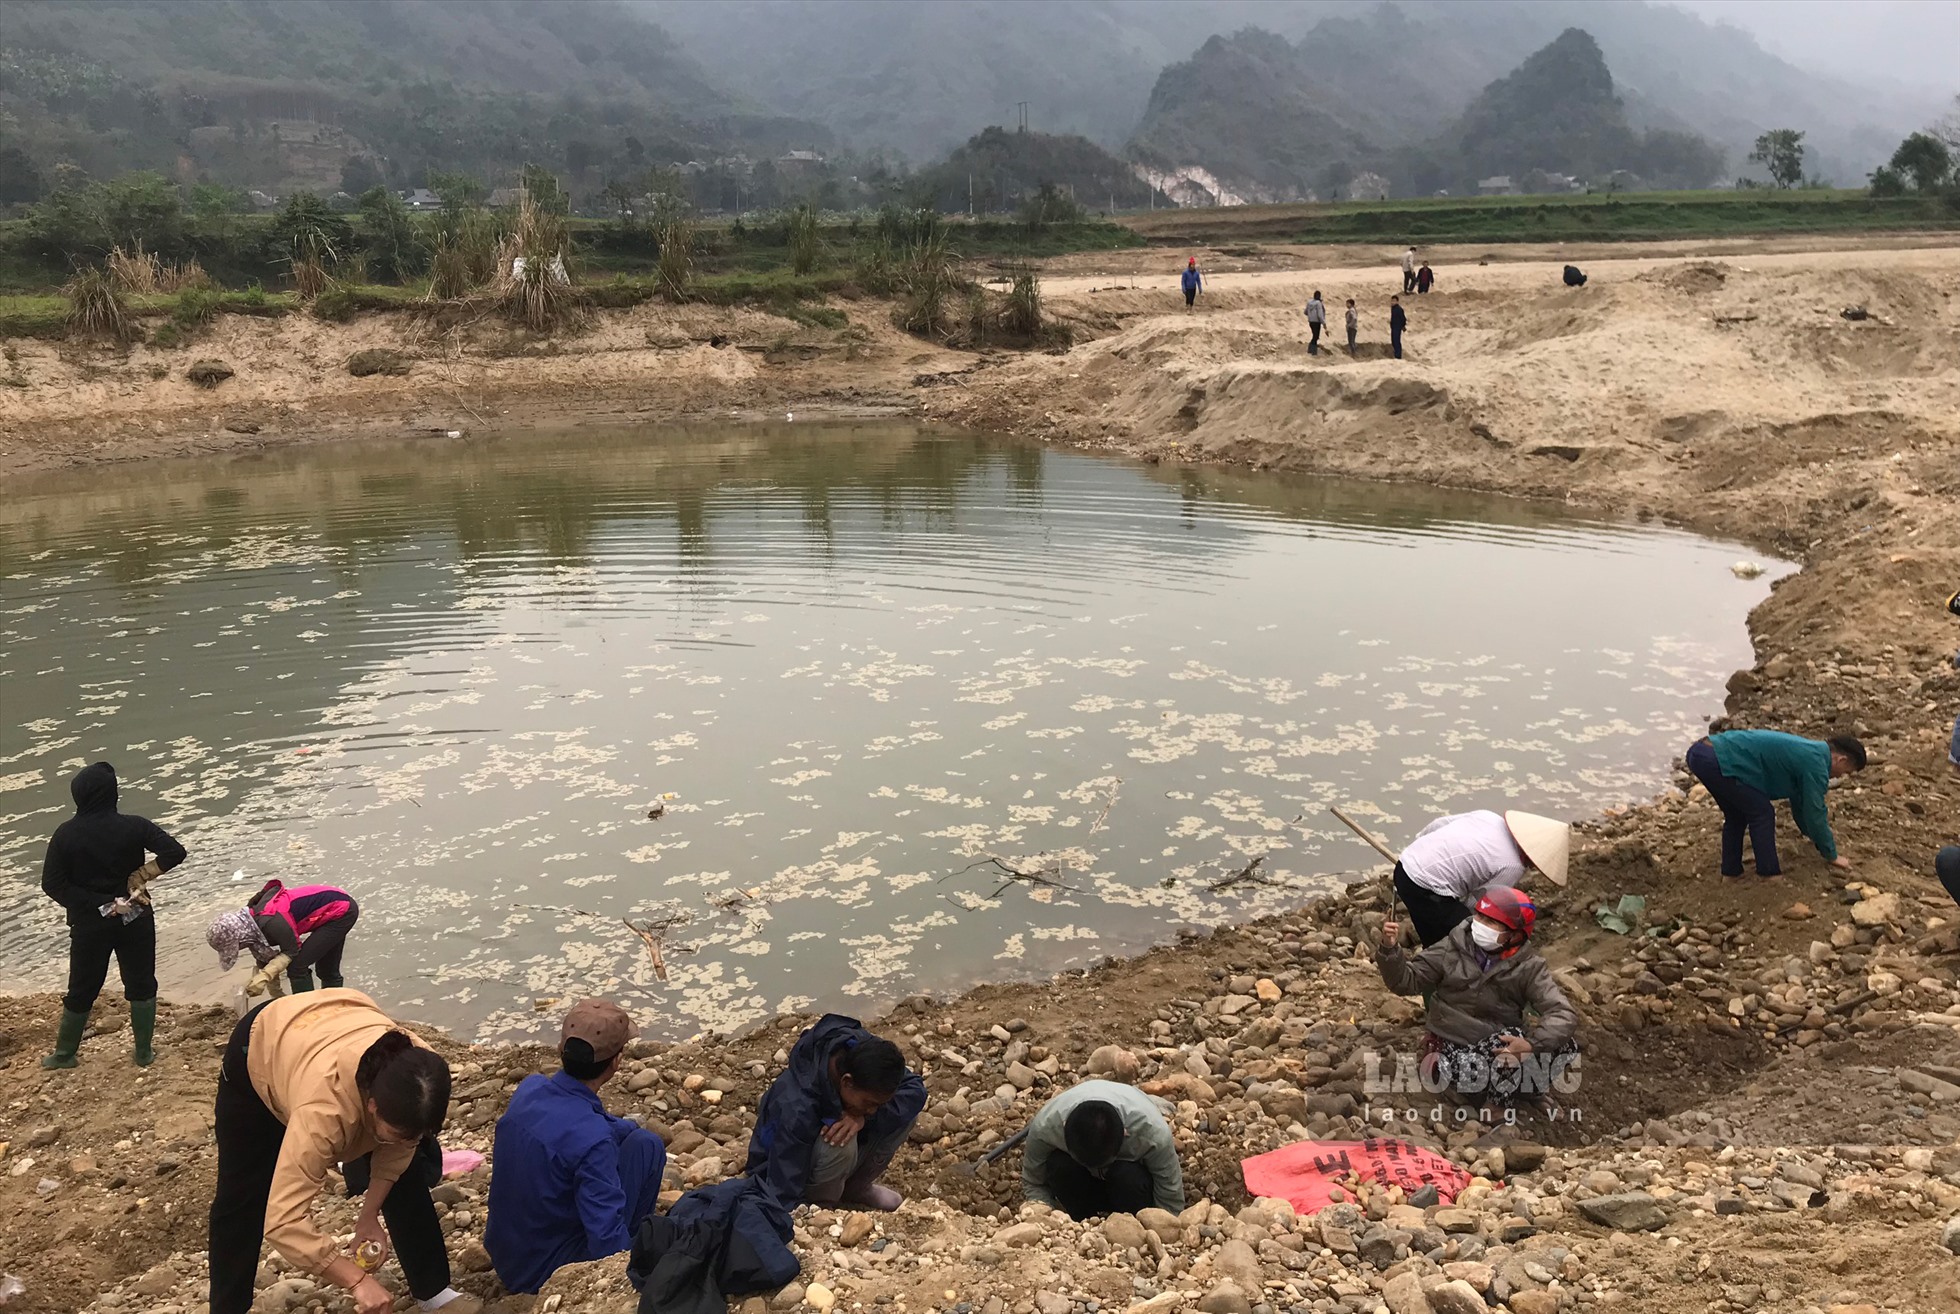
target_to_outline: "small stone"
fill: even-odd
[[[1262,1287],[1262,1272],[1260,1263],[1253,1248],[1244,1241],[1235,1238],[1224,1242],[1213,1259],[1213,1268],[1222,1278],[1237,1285],[1241,1291],[1260,1291]]]
[[[1427,1209],[1438,1204],[1440,1199],[1439,1189],[1433,1183],[1420,1188],[1408,1196],[1407,1204],[1420,1209]]]
[[[1240,1286],[1228,1280],[1218,1284],[1199,1301],[1198,1308],[1203,1314],[1252,1314],[1252,1304]]]
[[[821,1282],[812,1282],[804,1293],[803,1301],[820,1314],[826,1314],[837,1304],[837,1296]]]
[[[857,1247],[870,1237],[874,1230],[875,1224],[873,1217],[869,1213],[855,1212],[846,1217],[841,1226],[839,1241],[842,1246],[849,1248]]]
[[[1022,1063],[1017,1062],[1007,1065],[1006,1078],[1017,1090],[1026,1091],[1036,1083],[1037,1075],[1033,1069]]]
[[[1433,1314],[1484,1314],[1488,1307],[1482,1296],[1468,1283],[1460,1279],[1448,1281],[1426,1292],[1429,1307]]]
[[[1136,1217],[1140,1224],[1160,1240],[1169,1243],[1181,1239],[1184,1227],[1177,1215],[1161,1208],[1151,1207],[1139,1211]]]
[[[1140,1061],[1134,1053],[1120,1046],[1112,1044],[1099,1047],[1090,1055],[1085,1071],[1092,1076],[1100,1076],[1123,1082],[1134,1082],[1140,1071]]]
[[[1443,1272],[1447,1278],[1467,1284],[1480,1294],[1489,1291],[1495,1275],[1491,1266],[1485,1263],[1470,1261],[1459,1261],[1443,1264]]]
[[[627,1090],[632,1093],[640,1093],[656,1085],[660,1080],[660,1073],[653,1069],[647,1069],[631,1075],[626,1084]]]
[[[24,1142],[24,1147],[30,1149],[42,1148],[54,1144],[62,1135],[62,1127],[54,1125],[50,1125],[37,1128],[30,1132]]]
[[[1621,1231],[1647,1231],[1656,1230],[1666,1225],[1667,1216],[1653,1197],[1645,1192],[1632,1192],[1623,1194],[1607,1195],[1577,1202],[1580,1213],[1595,1224]]]
[[[1899,1069],[1898,1082],[1902,1088],[1924,1095],[1936,1102],[1945,1103],[1960,1101],[1960,1086],[1914,1069]]]
[[[804,1302],[806,1291],[804,1286],[798,1282],[792,1282],[779,1290],[770,1300],[770,1308],[779,1311],[792,1310]]]
[[[1429,1304],[1423,1292],[1421,1280],[1417,1273],[1405,1271],[1389,1281],[1383,1289],[1382,1297],[1391,1314],[1429,1314]]]
[[[1513,1314],[1557,1314],[1559,1304],[1557,1296],[1552,1292],[1540,1290],[1527,1290],[1513,1293],[1507,1303]]]
[[[1102,1231],[1105,1237],[1120,1250],[1135,1249],[1143,1250],[1147,1245],[1147,1230],[1136,1216],[1124,1212],[1107,1216],[1102,1225]]]
[[[718,1156],[708,1156],[694,1161],[683,1170],[683,1183],[689,1187],[709,1184],[721,1180],[725,1175],[723,1159]]]
[[[471,1273],[487,1272],[492,1266],[491,1258],[482,1244],[470,1243],[462,1248],[457,1254],[457,1264],[463,1271]]]
[[[1953,1219],[1948,1220],[1941,1237],[1941,1245],[1956,1256],[1960,1256],[1960,1215],[1956,1215]]]
[[[1432,1220],[1435,1226],[1446,1233],[1476,1233],[1480,1227],[1480,1216],[1474,1211],[1458,1208],[1445,1208],[1437,1211]]]
[[[1896,893],[1884,892],[1864,899],[1851,907],[1852,920],[1858,927],[1875,928],[1896,922],[1900,915],[1900,899]]]
[[[995,1244],[1012,1248],[1021,1248],[1040,1244],[1044,1235],[1044,1228],[1037,1222],[1022,1222],[1009,1225],[999,1230],[994,1237]]]
[[[1043,1290],[1037,1293],[1035,1297],[1036,1306],[1040,1314],[1070,1314],[1074,1304],[1069,1297],[1056,1292]]]
[[[356,377],[365,377],[377,374],[394,375],[407,375],[410,371],[410,360],[401,352],[385,348],[375,348],[354,352],[346,361],[347,372]]]
[[[1283,992],[1276,982],[1268,978],[1262,978],[1257,981],[1254,991],[1255,995],[1260,1001],[1270,1003],[1278,1002],[1281,998]]]
[[[1255,997],[1245,994],[1229,994],[1224,997],[1219,1010],[1221,1015],[1228,1017],[1234,1016],[1256,1005],[1258,1001]]]
[[[234,376],[235,371],[225,362],[213,360],[200,360],[192,364],[185,372],[185,377],[198,386],[205,388],[214,388]]]
[[[1521,1141],[1508,1144],[1504,1148],[1506,1170],[1511,1173],[1527,1173],[1536,1171],[1543,1166],[1549,1154],[1548,1147],[1532,1142]]]
[[[1782,916],[1789,920],[1803,920],[1813,917],[1814,913],[1807,903],[1799,901],[1793,904],[1783,912]]]

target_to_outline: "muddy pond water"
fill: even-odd
[[[1129,464],[966,434],[887,423],[630,430],[358,444],[64,473],[10,491],[0,520],[0,985],[50,989],[61,981],[66,935],[37,882],[46,835],[70,810],[66,778],[86,760],[113,762],[127,808],[160,819],[192,852],[158,897],[165,993],[235,999],[245,969],[221,980],[202,927],[268,878],[344,885],[361,900],[347,978],[409,1016],[489,1039],[537,1033],[570,994],[614,994],[666,1037],[811,1005],[870,1010],[900,995],[1054,971],[1295,903],[1372,863],[1324,807],[1342,801],[1398,844],[1438,812],[1514,805],[1572,818],[1653,793],[1749,654],[1744,618],[1777,573],[1738,581],[1739,546],[1507,500],[1424,489]],[[666,982],[624,917],[654,922]],[[1261,854],[1263,881],[1211,888]]]

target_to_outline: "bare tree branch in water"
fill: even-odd
[[[517,903],[509,906],[518,909],[555,912],[609,922],[617,922],[641,940],[646,946],[655,975],[663,985],[670,979],[665,958],[667,932],[692,921],[692,915],[684,910],[672,908],[656,916],[635,919],[566,906]],[[676,946],[675,953],[693,953],[699,946]]]
[[[1044,850],[1029,854],[1007,856],[987,851],[976,862],[940,877],[942,881],[985,867],[991,867],[1006,878],[989,894],[977,902],[970,902],[948,895],[947,901],[963,911],[974,911],[996,900],[1015,884],[1023,885],[1034,891],[1082,892],[1080,887],[1068,883],[1063,877],[1072,862],[1084,868],[1093,866],[1096,855],[1083,848]],[[1105,827],[1123,781],[1116,777],[1110,781],[1102,810],[1090,825],[1087,833],[1092,836]]]
[[[1237,871],[1213,881],[1208,887],[1209,892],[1216,893],[1227,891],[1242,885],[1254,885],[1271,888],[1290,889],[1302,888],[1294,882],[1265,875],[1259,870],[1269,854],[1261,853],[1253,858]]]

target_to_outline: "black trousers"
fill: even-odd
[[[285,1129],[262,1100],[250,1081],[247,1064],[251,1028],[264,1004],[240,1019],[224,1054],[215,1107],[215,1138],[218,1154],[216,1189],[210,1212],[210,1314],[249,1314],[262,1244],[265,1213]],[[418,1300],[432,1298],[450,1285],[451,1273],[440,1223],[425,1175],[410,1169],[391,1189],[380,1210],[409,1289]]]
[[[1045,1185],[1072,1219],[1080,1221],[1113,1213],[1136,1213],[1155,1204],[1154,1185],[1147,1169],[1140,1162],[1119,1160],[1109,1164],[1102,1176],[1098,1177],[1064,1151],[1056,1150],[1047,1160]]]
[[[1689,748],[1685,760],[1691,772],[1704,784],[1724,815],[1720,869],[1722,876],[1743,876],[1743,838],[1746,831],[1755,856],[1757,875],[1765,877],[1781,873],[1775,837],[1776,821],[1773,800],[1757,789],[1723,774],[1711,743],[1705,738]]]
[[[1318,354],[1318,345],[1323,325],[1318,322],[1309,321],[1310,333],[1310,339],[1309,350],[1310,354]]]
[[[342,959],[346,940],[358,918],[358,906],[350,897],[348,910],[344,916],[311,932],[302,940],[300,951],[289,964],[288,975],[296,992],[313,989],[312,970],[317,967],[322,986],[336,988],[343,986]]]
[[[1416,287],[1416,274],[1412,271],[1404,270],[1404,293],[1406,294],[1414,291]]]
[[[69,977],[63,1008],[75,1012],[88,1012],[96,1001],[105,982],[111,956],[117,961],[126,999],[135,1003],[157,998],[155,917],[148,912],[126,924],[118,917],[103,917],[88,913],[86,922],[70,924]]]
[[[1394,870],[1393,884],[1407,911],[1409,920],[1415,928],[1422,947],[1427,948],[1443,939],[1460,923],[1472,915],[1472,910],[1459,899],[1438,894],[1418,885],[1410,879],[1398,861]]]
[[[1943,847],[1936,856],[1935,869],[1937,877],[1956,903],[1960,905],[1960,845]]]

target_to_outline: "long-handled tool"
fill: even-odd
[[[1330,805],[1329,811],[1358,836],[1375,849],[1392,864],[1400,863],[1399,856],[1391,850],[1378,838],[1360,825],[1342,811],[1339,807]],[[1399,911],[1399,898],[1391,876],[1390,886],[1392,910]]]
[[[977,1160],[963,1165],[962,1171],[968,1176],[977,1175],[982,1168],[994,1162],[1027,1139],[1030,1130],[1026,1126],[990,1149]]]

